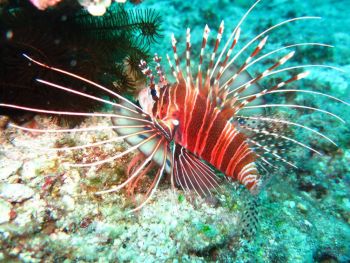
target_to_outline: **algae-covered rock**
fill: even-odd
[[[10,216],[11,209],[12,207],[10,203],[2,199],[0,199],[0,224],[6,223],[10,221],[11,217]]]
[[[0,197],[1,197],[10,202],[21,202],[30,198],[34,195],[34,191],[29,187],[23,184],[8,184],[4,183],[0,185]]]
[[[0,167],[0,181],[4,181],[11,176],[17,173],[18,171],[22,166],[22,162],[20,161],[10,159],[6,158],[2,158],[1,160]]]

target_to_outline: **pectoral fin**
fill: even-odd
[[[169,147],[158,147],[154,154],[153,151],[157,144],[162,140],[162,144],[168,144],[167,140],[164,137],[147,113],[144,113],[145,116],[140,116],[140,114],[135,113],[122,108],[117,111],[120,117],[112,117],[112,124],[119,127],[113,130],[120,136],[127,136],[130,134],[140,133],[138,135],[130,136],[124,139],[130,146],[140,145],[137,149],[141,152],[146,156],[153,154],[152,160],[161,168],[163,161],[165,155],[166,157],[166,164],[165,169],[166,173],[171,174],[171,155]]]

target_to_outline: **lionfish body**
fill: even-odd
[[[281,92],[300,92],[324,96],[350,106],[350,104],[326,94],[305,90],[281,89],[290,83],[307,76],[308,72],[296,74],[278,84],[262,89],[258,85],[259,81],[277,73],[305,67],[321,67],[338,69],[334,67],[321,65],[308,65],[277,69],[294,56],[294,50],[276,59],[272,65],[256,76],[242,80],[242,76],[247,74],[247,69],[257,62],[276,53],[300,46],[331,46],[320,43],[297,43],[282,47],[258,57],[267,41],[267,33],[280,26],[297,20],[316,19],[318,17],[302,17],[289,19],[267,29],[255,37],[240,49],[235,51],[240,34],[240,27],[246,17],[261,0],[258,0],[246,13],[236,26],[222,49],[218,52],[224,28],[223,21],[219,28],[213,50],[206,52],[210,28],[205,27],[198,63],[191,59],[190,30],[187,28],[185,70],[181,70],[181,62],[177,52],[176,39],[172,36],[172,44],[175,64],[167,57],[175,82],[170,84],[160,65],[161,58],[155,55],[156,71],[159,82],[155,81],[156,77],[145,61],[140,61],[140,67],[149,80],[149,84],[139,95],[139,106],[124,98],[118,94],[84,78],[57,68],[50,67],[25,55],[31,61],[40,66],[80,80],[102,90],[118,99],[117,103],[92,96],[45,80],[37,79],[40,83],[72,93],[112,105],[115,109],[114,114],[100,113],[83,113],[51,111],[1,103],[1,107],[9,107],[41,113],[106,117],[111,118],[113,125],[106,127],[114,130],[120,136],[112,139],[80,146],[57,148],[57,150],[76,150],[121,140],[127,141],[131,148],[98,162],[70,164],[76,167],[89,167],[111,162],[135,150],[139,151],[132,161],[128,170],[129,177],[121,185],[96,193],[101,194],[117,191],[126,186],[132,189],[151,168],[157,167],[157,172],[146,195],[145,201],[134,210],[139,209],[150,200],[165,173],[169,174],[172,186],[178,186],[185,190],[193,190],[200,195],[205,195],[220,186],[220,180],[211,166],[222,172],[227,179],[239,181],[252,192],[258,192],[261,187],[262,175],[268,173],[280,163],[293,167],[297,167],[281,154],[278,147],[287,142],[319,154],[317,150],[283,133],[277,125],[286,125],[304,129],[335,145],[332,140],[323,134],[301,124],[262,113],[258,115],[244,115],[241,111],[247,109],[251,110],[284,107],[300,108],[321,112],[344,122],[341,118],[325,110],[301,105],[287,104],[267,104],[260,99],[263,95]],[[234,65],[238,57],[250,46],[254,47],[242,65]],[[97,127],[88,129],[52,130],[45,132],[65,132],[94,131],[102,128]],[[22,127],[12,124],[12,127],[24,130],[35,130]],[[192,76],[193,64],[197,66],[196,74]],[[209,54],[209,63],[203,63],[207,54]]]
[[[206,87],[195,87],[194,83],[187,84],[180,74],[178,83],[162,88],[159,93],[159,98],[154,105],[153,109],[154,117],[164,124],[165,130],[167,127],[175,144],[173,158],[176,182],[186,188],[193,188],[205,192],[204,184],[210,184],[204,179],[195,177],[191,179],[192,173],[201,174],[200,171],[193,163],[200,163],[200,159],[205,161],[210,164],[230,178],[238,180],[244,184],[250,189],[254,189],[257,185],[258,181],[257,171],[254,164],[256,157],[253,151],[250,150],[245,135],[239,132],[230,121],[233,112],[231,107],[222,108],[218,108],[215,102],[209,99],[208,93],[212,89],[209,85]],[[175,120],[177,125],[173,125]]]

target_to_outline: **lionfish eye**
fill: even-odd
[[[151,95],[153,96],[157,96],[157,93],[155,89],[151,89]]]

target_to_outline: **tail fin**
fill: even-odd
[[[248,238],[252,238],[256,235],[259,228],[259,210],[261,201],[259,197],[260,196],[251,196],[250,195],[249,200],[246,200],[244,206],[244,210],[242,213],[240,220],[240,226],[241,236]]]

